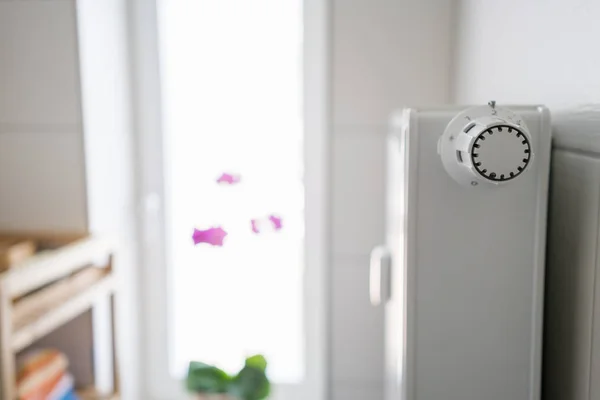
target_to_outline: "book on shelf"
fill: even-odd
[[[48,395],[46,400],[63,400],[75,398],[74,389],[74,380],[71,374],[64,374],[61,379]]]
[[[25,356],[19,367],[17,382],[17,392],[19,400],[58,400],[71,399],[75,398],[73,377],[67,371],[68,365],[68,361],[65,355],[58,351],[53,349],[39,350]]]

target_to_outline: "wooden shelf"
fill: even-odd
[[[0,271],[6,270],[34,254],[36,249],[36,244],[31,240],[15,238],[2,239],[0,236]]]
[[[40,338],[66,323],[90,308],[98,297],[109,295],[114,289],[114,280],[110,273],[94,267],[90,267],[85,270],[66,280],[26,298],[22,304],[16,303],[13,309],[13,324],[12,345],[13,351],[17,352],[27,347]]]
[[[98,394],[96,390],[94,389],[87,389],[78,391],[77,390],[77,394],[80,399],[81,400],[120,400],[120,396],[118,394],[114,394],[106,395]]]
[[[10,234],[0,233],[0,239],[8,243],[27,243],[29,239],[34,243],[39,244],[40,252],[27,256],[28,247],[10,247],[9,267],[0,273],[0,399],[13,400],[16,396],[16,354],[50,333],[88,310],[108,301],[112,304],[103,318],[108,318],[107,325],[112,333],[100,340],[107,340],[112,348],[112,355],[106,359],[113,365],[107,368],[118,371],[115,358],[112,296],[116,290],[115,276],[112,269],[112,263],[115,252],[115,245],[113,240],[109,238],[66,236],[14,236],[14,242]],[[119,400],[117,395],[103,396],[92,390],[86,390],[80,393],[82,400]],[[113,380],[117,387],[117,378]]]
[[[98,263],[107,258],[112,253],[113,243],[109,238],[102,238],[88,237],[76,241],[54,250],[46,250],[39,253],[22,261],[0,275],[0,279],[4,282],[6,288],[12,298],[21,296],[44,285],[67,275],[84,266]]]

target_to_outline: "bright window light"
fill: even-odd
[[[165,114],[168,210],[169,267],[171,279],[171,370],[176,377],[182,377],[190,360],[214,363],[228,370],[238,369],[246,355],[263,353],[270,363],[269,374],[276,383],[299,383],[304,377],[304,339],[303,280],[304,221],[302,87],[302,0],[164,0],[161,15],[162,70]],[[191,237],[194,228],[204,229],[220,225],[228,232],[223,247],[194,246]],[[282,230],[253,233],[250,220],[257,219],[267,226],[269,214],[282,217]],[[240,183],[233,185],[219,185],[215,181],[223,172],[241,175]]]

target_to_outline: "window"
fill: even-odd
[[[214,363],[230,370],[238,368],[244,356],[254,353],[265,354],[270,363],[269,372],[275,383],[298,384],[305,378],[304,259],[304,221],[302,79],[302,0],[207,0],[190,2],[173,0],[163,2],[161,17],[162,67],[165,122],[166,193],[168,200],[166,234],[170,280],[170,368],[174,377],[182,377],[191,359]],[[227,233],[222,247],[204,244],[192,245],[192,229],[205,229],[221,226]],[[215,181],[224,173],[239,175],[239,184],[220,184]],[[276,230],[268,217],[282,218],[281,230]],[[261,225],[259,234],[252,230],[252,219]]]

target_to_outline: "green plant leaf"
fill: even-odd
[[[246,359],[245,365],[239,373],[233,378],[229,387],[228,393],[243,400],[263,400],[270,394],[270,383],[266,374],[267,363],[264,357],[260,355],[256,355]]]
[[[258,369],[262,371],[266,371],[267,363],[267,362],[264,356],[260,355],[253,355],[255,356],[248,357],[245,361],[245,366],[250,367],[252,367]]]
[[[246,366],[240,371],[238,375],[234,377],[230,385],[229,393],[236,397],[245,400],[261,400],[266,398],[270,391],[270,384],[266,374],[262,371],[253,367],[248,367]]]
[[[192,361],[190,362],[186,384],[188,391],[196,393],[226,393],[228,386],[231,381],[231,377],[227,373],[216,367],[199,362]]]

